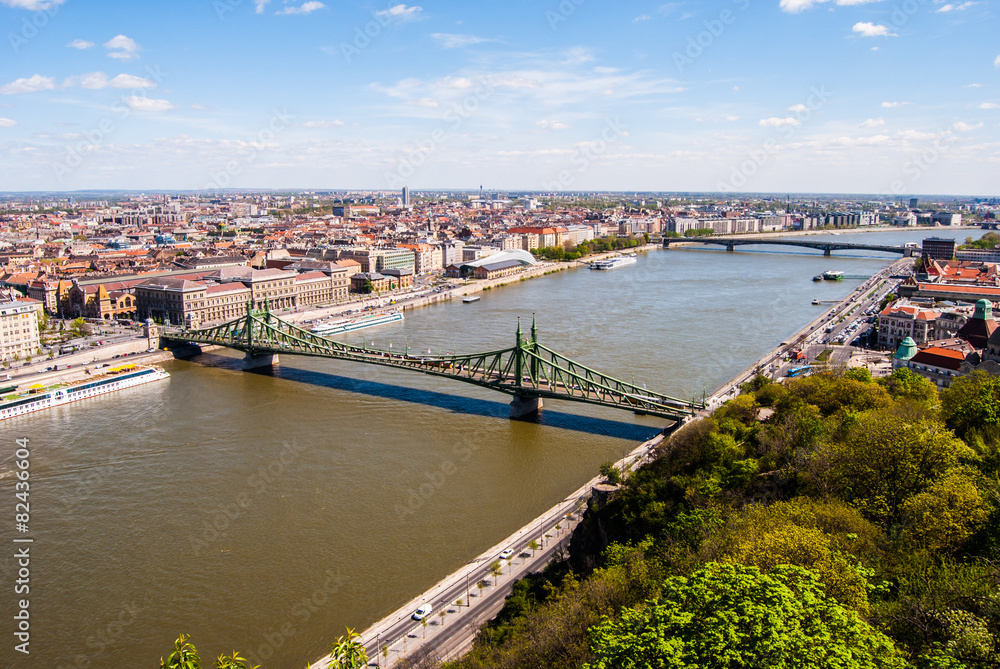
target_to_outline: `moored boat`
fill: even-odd
[[[147,366],[126,365],[106,370],[101,374],[66,384],[57,384],[47,387],[39,384],[29,387],[26,391],[5,396],[0,401],[0,420],[6,419],[51,408],[79,400],[88,398],[163,379],[169,378],[169,374],[159,367]]]
[[[322,336],[334,335],[398,321],[404,319],[401,310],[382,313],[375,313],[348,319],[322,323],[311,329],[312,333]]]

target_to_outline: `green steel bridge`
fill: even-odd
[[[272,314],[265,303],[263,310],[248,309],[247,314],[236,320],[208,328],[165,333],[162,337],[170,342],[216,345],[244,351],[244,370],[273,365],[279,354],[291,354],[335,359],[409,370],[450,378],[512,395],[510,417],[518,418],[537,412],[545,398],[573,401],[626,410],[680,421],[692,416],[704,407],[704,402],[682,400],[622,381],[584,366],[540,344],[534,318],[529,339],[524,337],[518,320],[515,345],[506,349],[459,355],[416,355],[364,346],[356,346],[331,340],[284,321]]]

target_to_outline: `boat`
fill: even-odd
[[[840,271],[831,271],[833,270],[824,272],[823,279],[830,281],[839,281],[843,279],[844,272]]]
[[[109,369],[98,375],[67,384],[58,384],[46,387],[39,384],[30,387],[24,392],[3,397],[0,401],[0,420],[7,419],[59,406],[76,401],[163,379],[169,378],[169,374],[157,366],[148,366],[126,365]]]
[[[480,296],[466,296],[462,299],[463,303],[473,303],[478,301],[481,299]]]
[[[819,299],[816,299],[812,300],[812,305],[820,305],[822,304]]]
[[[323,336],[339,334],[402,320],[403,316],[402,311],[391,311],[383,313],[374,313],[348,319],[324,322],[311,329],[311,333]]]
[[[824,280],[824,275],[822,274],[818,274],[820,275],[816,275],[811,279],[815,282],[819,282]]]
[[[595,261],[590,265],[590,269],[595,270],[609,270],[636,263],[637,259],[634,253],[629,255],[624,255],[616,256]]]

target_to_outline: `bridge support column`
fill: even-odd
[[[242,361],[241,367],[243,371],[247,371],[265,367],[270,367],[279,362],[278,354],[262,354],[254,355],[250,353],[246,353]]]
[[[830,249],[825,249],[824,252],[824,256],[828,257],[831,256],[832,256],[832,250]]]
[[[727,245],[726,247],[726,251],[729,252],[735,252],[735,246],[733,245]]]
[[[535,415],[543,406],[543,401],[541,397],[515,396],[510,404],[510,418],[515,419],[519,419]]]

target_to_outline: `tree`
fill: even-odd
[[[499,576],[502,574],[502,566],[499,560],[494,560],[489,566],[490,571],[498,583]]]
[[[538,550],[540,546],[536,540],[531,540],[528,545],[528,548],[532,550],[532,556],[534,555],[534,551]]]
[[[245,658],[241,657],[238,652],[234,650],[230,656],[220,655],[216,661],[216,669],[260,669],[260,665],[253,665]]]
[[[927,406],[935,404],[939,399],[936,386],[927,379],[905,367],[899,367],[888,377],[878,381],[879,385],[885,388],[894,399],[909,399]]]
[[[710,563],[689,578],[673,577],[664,581],[662,598],[649,600],[641,607],[624,609],[620,619],[603,618],[600,624],[591,629],[591,641],[596,660],[584,667],[588,669],[695,667],[702,669],[733,669],[767,667],[774,669],[824,669],[828,667],[850,667],[858,669],[904,669],[907,664],[890,639],[825,595],[814,574],[800,567],[784,565],[765,575],[756,567]]]
[[[346,633],[331,644],[331,658],[328,664],[328,669],[361,669],[367,665],[368,661],[367,653],[359,637],[351,628],[347,628]]]
[[[374,290],[374,286],[370,280],[366,279],[362,287],[361,292],[364,294],[371,294]]]
[[[599,471],[611,485],[618,485],[621,481],[621,474],[612,461],[607,461],[601,465]]]
[[[194,645],[187,641],[190,637],[187,635],[181,634],[175,642],[174,646],[174,650],[165,660],[161,658],[160,669],[201,669],[201,660]]]
[[[968,375],[957,379],[952,385],[941,393],[941,413],[946,425],[967,442],[979,439],[994,443],[1000,440],[1000,377],[989,375],[981,371],[975,371]]]
[[[871,519],[889,524],[899,519],[902,505],[908,497],[922,492],[937,478],[966,458],[972,457],[975,453],[939,423],[922,417],[916,418],[897,406],[852,415],[849,419],[844,440],[829,445],[830,478],[845,500],[852,503]]]

